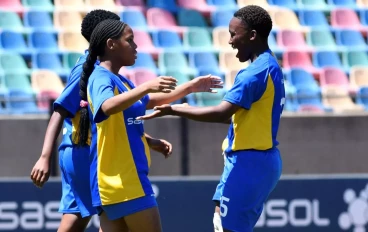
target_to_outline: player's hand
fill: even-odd
[[[169,93],[173,90],[174,90],[177,85],[177,81],[175,78],[166,76],[161,76],[147,82],[143,83],[149,91],[151,93],[156,93],[160,92],[165,93]]]
[[[135,118],[138,120],[146,120],[151,119],[168,115],[171,115],[172,113],[172,106],[168,104],[164,104],[166,105],[158,106],[154,107],[154,112],[153,112],[150,114],[142,116]],[[183,107],[185,107],[184,105]]]
[[[167,158],[170,157],[172,153],[172,144],[165,140],[161,139],[151,139],[147,141],[149,146],[151,149],[156,151],[164,155],[166,159]]]
[[[191,85],[191,91],[192,93],[201,92],[206,92],[217,93],[217,90],[214,89],[222,89],[224,84],[221,78],[217,76],[212,76],[210,73],[209,75],[197,77],[190,81]]]
[[[42,188],[44,184],[48,181],[50,174],[50,161],[49,159],[44,157],[40,157],[38,161],[36,163],[31,172],[30,176],[33,182],[37,187]]]

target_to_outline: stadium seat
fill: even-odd
[[[89,47],[88,43],[80,33],[74,32],[76,33],[71,32],[67,32],[63,33],[61,31],[58,36],[58,41],[59,47],[61,50],[65,50],[77,52],[82,52]]]
[[[349,7],[353,8],[356,7],[356,0],[327,0],[328,4],[333,5],[339,7]]]
[[[177,15],[178,20],[178,24],[181,26],[188,27],[208,27],[208,25],[202,14],[198,11],[196,10],[184,9],[180,9],[178,12],[178,17]]]
[[[164,9],[170,12],[175,13],[177,12],[178,8],[178,7],[175,0],[146,0],[146,4],[148,8],[159,8]]]
[[[64,86],[59,76],[54,72],[50,70],[36,70],[38,71],[33,71],[31,75],[31,85],[33,89],[37,92],[46,91],[51,91],[56,93],[59,94],[63,91],[64,87]]]
[[[103,9],[112,11],[116,11],[117,7],[114,0],[85,0],[85,4],[89,11],[95,9]]]
[[[311,59],[308,53],[304,52],[294,51],[287,51],[283,53],[283,67],[286,68],[302,68],[306,69],[311,72],[315,69],[312,64]]]
[[[311,29],[311,31],[307,33],[307,43],[312,46],[313,46],[319,49],[327,49],[332,50],[330,49],[336,50],[337,46],[334,38],[330,31],[325,29]]]
[[[294,11],[291,10],[286,8],[279,8],[273,9],[269,8],[268,11],[272,19],[274,27],[274,29],[287,29],[300,30],[304,30],[304,29],[300,24],[298,19]]]
[[[175,78],[176,80],[177,78],[178,83],[176,84],[180,85],[185,83],[191,80],[189,75],[182,72],[173,70],[170,70],[165,73],[165,76],[171,76]]]
[[[362,112],[366,109],[363,106],[355,104],[350,97],[348,91],[344,88],[343,88],[336,86],[330,86],[328,87],[324,87],[322,92],[323,94],[323,101],[324,105],[333,109],[333,111],[338,113],[343,112]]]
[[[43,111],[38,108],[36,104],[36,100],[33,92],[31,91],[27,91],[18,89],[16,90],[10,90],[8,94],[9,101],[7,103],[7,108],[12,111],[10,112],[13,114],[33,114],[44,113],[47,111]]]
[[[318,107],[323,109],[323,106],[321,97],[321,93],[319,89],[313,89],[300,87],[296,89],[296,97],[297,105],[298,107],[307,106],[313,106]]]
[[[360,20],[362,25],[367,26],[368,24],[368,10],[366,9],[361,9],[360,12]],[[367,1],[367,6],[364,7],[368,7],[368,0]]]
[[[147,23],[146,19],[144,15],[141,11],[134,9],[128,9],[121,12],[120,17],[122,21],[128,24],[131,28],[136,29],[143,30],[147,30]]]
[[[71,10],[80,9],[84,9],[85,5],[84,4],[84,0],[54,0],[54,3],[56,10]]]
[[[197,51],[201,50],[206,51],[212,51],[213,49],[211,36],[208,31],[209,30],[205,29],[192,27],[187,29],[189,30],[185,32],[184,35],[183,41],[185,46],[190,49]]]
[[[193,53],[189,53],[189,64],[191,68],[196,69],[197,69],[200,74],[202,70],[208,72],[206,71],[210,70],[217,73],[220,72],[219,67],[218,61],[216,56],[217,55],[212,52],[191,52]]]
[[[208,5],[206,1],[207,0],[178,0],[178,5],[182,8],[196,10],[202,13],[207,15],[208,14],[211,12],[216,10],[216,7]]]
[[[366,44],[362,35],[359,31],[346,29],[347,30],[337,30],[336,33],[336,40],[337,44],[343,46],[353,48],[362,48],[366,49]]]
[[[14,53],[2,53],[4,54],[0,54],[0,68],[1,66],[5,74],[11,73],[15,73],[26,74],[30,73],[30,71],[23,57],[18,54]]]
[[[330,5],[329,7],[325,0],[300,0],[302,8],[307,9],[312,9],[323,10],[325,11],[330,9]]]
[[[138,69],[133,69],[130,75],[132,78],[132,80],[136,87],[137,86],[138,86],[145,82],[153,79],[157,77],[155,73],[148,69],[140,68],[136,68]]]
[[[240,70],[234,69],[236,70],[230,70],[226,72],[225,79],[225,89],[229,89],[233,86],[235,79],[236,76]]]
[[[368,87],[363,87],[359,89],[357,93],[356,100],[357,104],[364,106],[366,111],[368,111]]]
[[[139,10],[143,10],[145,9],[145,5],[144,0],[116,0],[116,4],[122,6],[130,8],[135,8]]]
[[[230,50],[232,49],[230,45],[229,46],[230,35],[227,27],[215,27],[212,33],[213,43],[214,47],[219,50]]]
[[[48,29],[52,30],[54,26],[53,23],[52,18],[49,12],[43,11],[39,11],[41,10],[36,11],[32,10],[33,11],[28,11],[24,13],[24,23],[25,27],[30,27],[36,29]]]
[[[287,74],[287,79],[290,84],[296,88],[304,88],[316,90],[319,90],[319,88],[318,84],[312,74],[303,69],[297,68],[293,68]]]
[[[236,57],[237,52],[235,51],[227,51],[225,52],[220,52],[219,55],[219,64],[221,69],[225,72],[232,70],[240,70],[246,68],[249,64],[249,62],[241,63]]]
[[[326,67],[321,70],[320,80],[320,84],[322,88],[325,88],[330,86],[334,86],[345,89],[345,90],[349,91],[350,87],[348,78],[344,71],[338,68],[328,67]]]
[[[350,68],[354,66],[368,66],[368,56],[366,51],[348,51],[343,53],[343,59],[345,66]]]
[[[328,67],[335,67],[339,68],[343,66],[339,55],[337,52],[331,51],[318,51],[313,54],[313,65],[319,68]]]
[[[301,50],[311,50],[313,49],[306,44],[303,32],[299,31],[289,30],[282,30],[278,32],[277,37],[277,42],[279,47],[286,49],[296,49],[300,51]]]
[[[267,0],[237,0],[237,1],[239,8],[249,5],[257,5],[262,7],[266,9],[270,6]]]
[[[23,25],[19,15],[14,12],[8,11],[0,11],[0,28],[3,29],[19,30],[23,30]]]
[[[268,1],[270,5],[275,5],[281,7],[289,8],[290,9],[296,10],[298,7],[296,0],[270,0]]]
[[[0,42],[1,46],[0,48],[7,50],[7,51],[24,53],[29,52],[30,52],[28,48],[27,47],[25,40],[24,35],[21,33],[10,31],[4,31],[0,32]]]
[[[181,49],[183,48],[181,39],[177,33],[169,30],[160,30],[158,31],[152,32],[152,39],[155,46],[159,48],[168,49]]]
[[[60,75],[66,75],[66,71],[65,71],[61,61],[62,60],[61,56],[57,53],[45,52],[41,52],[33,55],[32,60],[32,68],[35,69],[43,69],[52,70]]]
[[[54,11],[54,24],[56,29],[61,30],[65,30],[70,31],[68,30],[78,31],[79,33],[81,25],[82,21],[82,17],[79,11],[68,11],[64,10],[66,11]]]
[[[32,87],[31,86],[30,81],[27,75],[19,73],[13,73],[11,74],[5,74],[4,79],[5,83],[5,87],[10,91],[11,90],[21,89],[25,91],[32,91]]]
[[[222,100],[225,95],[225,90],[222,89],[218,90],[218,93],[196,93],[197,101],[199,106],[215,106],[221,103]]]
[[[180,52],[164,52],[159,54],[158,62],[160,71],[162,73],[166,73],[167,71],[171,71],[175,70],[176,71],[180,71],[188,74],[194,72],[189,68],[187,60],[184,54]]]
[[[356,12],[351,9],[333,9],[331,13],[331,24],[333,27],[350,29],[357,28],[355,29],[360,29],[361,27],[360,21]]]
[[[237,10],[238,6],[237,5],[236,0],[207,0],[207,4],[211,6],[211,5],[217,7],[217,9],[228,9]]]
[[[322,106],[308,105],[300,105],[297,111],[303,113],[314,113],[312,114],[319,113],[324,113],[325,111]]]
[[[328,22],[326,17],[322,11],[316,10],[301,10],[299,13],[299,18],[301,25],[305,26],[316,27],[323,27],[327,28],[330,26]]]
[[[44,12],[47,11],[52,12],[54,8],[53,4],[51,0],[22,0],[22,3],[24,7],[32,10],[36,10]]]
[[[228,27],[230,21],[233,17],[235,10],[231,10],[221,9],[222,10],[218,10],[211,13],[211,18],[212,26],[215,27]]]
[[[351,88],[354,89],[355,93],[359,88],[364,87],[368,87],[368,67],[363,67],[357,66],[350,69],[350,77],[349,79]]]
[[[138,30],[135,30],[134,33],[134,41],[137,45],[138,46],[137,50],[140,52],[147,52],[152,54],[156,54],[160,51],[158,48],[154,47],[152,40],[150,36],[147,32]]]
[[[147,22],[150,27],[158,29],[171,30],[173,30],[180,31],[180,30],[177,25],[177,23],[174,17],[170,12],[163,9],[157,8],[149,8],[147,11]]]
[[[52,104],[58,97],[60,94],[60,93],[53,91],[46,90],[42,90],[42,91],[37,92],[36,99],[37,97],[37,105],[39,109],[45,111],[49,111]]]
[[[39,51],[44,50],[55,51],[59,50],[57,41],[56,36],[54,33],[50,32],[38,31],[36,31],[29,34],[29,43],[30,47],[37,49]]]
[[[155,73],[156,74],[158,73],[158,69],[156,66],[155,62],[152,57],[149,53],[139,53],[138,52],[137,57],[135,64],[130,68],[135,68],[133,69],[140,68],[144,68],[149,70]]]
[[[19,12],[23,12],[24,9],[22,5],[20,0],[1,0],[0,3],[0,10],[8,11]]]
[[[78,60],[83,54],[84,53],[74,52],[67,52],[63,54],[63,65],[65,69],[72,69],[74,67]]]
[[[358,7],[364,8],[362,7],[368,7],[368,0],[357,0],[356,2]]]

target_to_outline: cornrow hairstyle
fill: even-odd
[[[267,39],[272,29],[272,22],[271,18],[269,14],[266,10],[259,6],[253,5],[249,5],[240,9],[234,13],[234,17],[240,19],[243,23],[247,24],[250,28],[256,30],[259,35],[265,39]]]
[[[101,22],[107,19],[121,20],[119,16],[112,12],[100,9],[98,9],[90,12],[84,17],[81,26],[81,33],[85,39],[89,42],[91,37],[91,35],[95,27]]]
[[[88,80],[94,69],[94,66],[97,60],[97,57],[104,55],[104,50],[106,42],[109,38],[114,39],[119,39],[123,31],[126,26],[126,24],[118,20],[107,19],[99,23],[95,28],[92,33],[89,47],[89,53],[86,59],[86,61],[83,65],[83,69],[79,83],[80,89],[79,93],[82,101],[87,101],[87,88]],[[78,130],[76,134],[74,142],[78,147],[87,145],[88,137],[89,136],[90,122],[88,110],[88,106],[81,104],[80,116],[80,120]]]

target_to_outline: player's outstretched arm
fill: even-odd
[[[31,172],[30,176],[34,184],[38,187],[42,187],[49,177],[50,173],[50,164],[52,153],[53,147],[62,127],[64,119],[67,117],[68,113],[64,108],[58,107],[53,113],[50,119],[46,132],[44,140],[42,152],[40,157],[34,166]]]
[[[205,107],[198,107],[188,106],[184,107],[181,105],[165,105],[154,107],[154,112],[150,114],[139,117],[137,119],[145,120],[153,118],[160,117],[167,115],[173,115],[187,118],[192,120],[206,122],[222,123],[230,119],[231,117],[240,107],[234,104],[230,103],[226,101],[222,101],[219,105],[215,106]]]
[[[217,93],[216,89],[223,89],[223,83],[221,77],[214,76],[210,75],[197,77],[190,81],[180,85],[174,90],[169,93],[153,93],[149,95],[150,99],[149,103],[147,105],[147,109],[151,109],[156,106],[170,103],[180,99],[191,93],[202,92],[206,92]]]

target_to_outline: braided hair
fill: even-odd
[[[104,55],[104,51],[106,42],[109,38],[114,39],[119,39],[123,31],[126,26],[126,24],[118,20],[108,19],[99,23],[95,28],[92,33],[89,46],[89,53],[83,66],[83,70],[81,76],[79,84],[80,88],[80,92],[79,93],[82,100],[81,102],[80,119],[77,135],[73,142],[78,146],[86,146],[88,139],[88,135],[90,124],[88,109],[88,104],[82,104],[82,102],[87,102],[87,88],[88,80],[94,69],[94,66],[97,60],[97,57]]]

